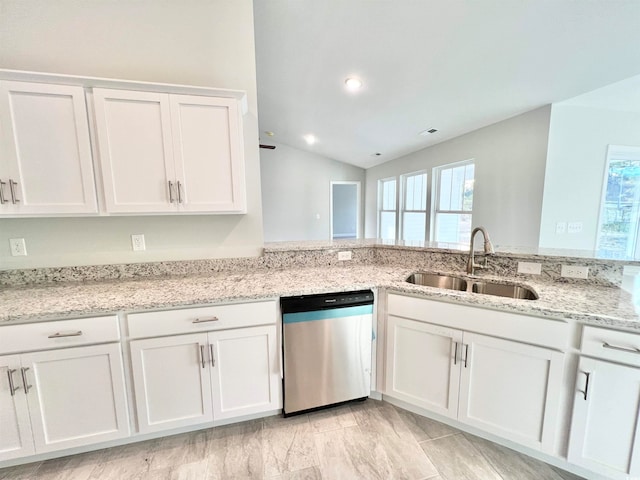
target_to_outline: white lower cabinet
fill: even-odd
[[[276,410],[281,409],[281,382],[276,330],[276,325],[265,325],[134,340],[130,342],[132,370],[139,432],[143,433],[154,432]],[[209,315],[203,320],[185,320],[184,327],[213,328],[211,324],[224,321],[224,317],[236,314],[235,310],[255,311],[256,307],[249,304],[219,307],[219,317]],[[129,320],[134,324],[143,325],[154,314],[158,320],[167,317],[168,323],[157,328],[171,328],[169,322],[177,322],[190,316],[186,312],[177,311],[143,314]],[[271,302],[266,309],[275,308],[275,303]]]
[[[483,335],[424,321],[388,315],[386,351],[386,395],[396,398],[538,450],[552,453],[557,423],[558,399],[561,390],[564,354],[555,350],[491,336]],[[413,298],[408,301],[421,308],[419,317],[428,316],[430,306],[436,311],[434,319],[443,319],[450,324],[455,323],[456,316],[463,314],[467,322],[477,309],[450,305]],[[390,314],[394,311],[392,301],[389,310]],[[411,310],[405,308],[403,314]]]
[[[0,450],[0,461],[36,453],[42,453],[128,437],[129,431],[122,360],[118,343],[84,347],[68,348],[0,357],[0,370],[3,374],[3,384],[0,390],[0,417],[1,421]]]
[[[640,422],[640,362],[637,351],[640,346],[640,336],[597,328],[585,327],[582,352],[587,354],[601,356],[605,359],[581,357],[578,368],[568,458],[570,462],[614,479],[640,478],[640,453],[638,453]],[[633,365],[627,365],[615,362],[627,362]]]

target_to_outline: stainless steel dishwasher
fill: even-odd
[[[284,390],[284,416],[369,396],[370,387],[373,310],[373,292],[369,290],[281,298],[283,318]]]

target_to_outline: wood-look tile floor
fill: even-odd
[[[51,480],[214,480],[241,479],[299,480],[377,479],[486,480],[575,480],[579,477],[480,438],[467,434],[443,424],[381,402],[368,400],[290,418],[273,417],[226,426],[10,468],[0,469],[0,480],[44,479]]]

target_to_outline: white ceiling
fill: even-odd
[[[275,131],[274,141],[366,168],[541,106],[569,98],[640,73],[640,0],[254,0],[259,118],[262,144],[271,141],[263,132]],[[365,86],[355,95],[344,90],[344,79],[351,74],[361,78]],[[307,146],[302,137],[312,132],[319,140],[314,146]],[[440,132],[423,138],[419,132],[434,127]]]

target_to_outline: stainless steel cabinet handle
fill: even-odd
[[[635,347],[624,347],[608,344],[610,343],[604,342],[603,341],[602,347],[605,348],[620,351],[631,353],[640,354],[640,349],[639,349]]]
[[[80,329],[79,331],[65,333],[61,332],[57,332],[53,334],[48,336],[48,338],[52,339],[53,338],[57,338],[72,337],[79,336],[83,335],[83,333]]]
[[[173,183],[170,181],[168,181],[169,198],[169,202],[172,203],[174,203],[173,194]]]
[[[588,396],[588,391],[590,378],[591,372],[579,372],[582,373],[586,376],[585,386],[584,390],[578,390],[578,392],[583,394],[583,397],[585,401],[587,400]]]
[[[27,394],[32,387],[28,382],[27,378],[26,373],[30,368],[28,367],[24,367],[22,368],[21,369],[21,374],[23,382],[24,389],[24,393]]]
[[[209,348],[211,357],[211,366],[214,367],[215,367],[215,360],[214,355],[213,344],[209,344]]]
[[[179,181],[177,181],[177,197],[178,203],[182,203],[182,197],[181,186],[181,182]]]
[[[202,345],[200,345],[201,363],[203,370],[205,367],[205,359],[204,346]]]
[[[13,373],[17,372],[16,371],[15,369],[8,369],[7,372],[11,396],[14,396],[16,391],[20,389],[22,387],[18,386],[14,386],[13,377]]]
[[[467,368],[468,360],[468,353],[469,345],[467,344],[465,344],[465,353],[464,364],[464,368]]]
[[[195,324],[202,323],[211,322],[215,322],[219,320],[218,317],[212,316],[210,317],[197,318],[191,322]]]
[[[457,361],[458,347],[458,342],[454,342],[455,347],[454,352],[454,365],[457,365]]]
[[[19,203],[21,201],[17,198],[17,194],[15,188],[15,187],[19,184],[11,179],[9,179],[10,194],[11,194],[13,204]]]
[[[10,202],[4,197],[4,191],[3,186],[7,183],[0,180],[0,205]]]

